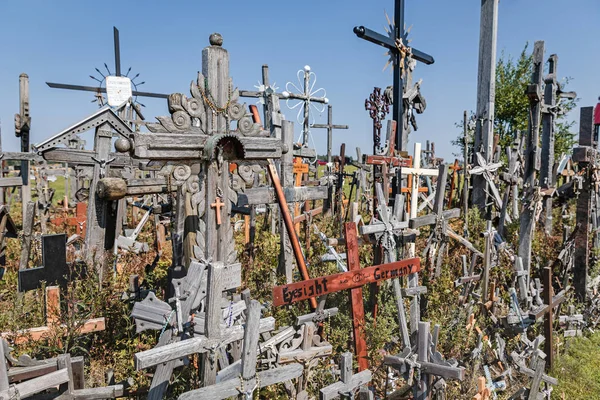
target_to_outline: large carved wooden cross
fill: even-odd
[[[405,0],[395,0],[394,24],[389,27],[393,30],[387,36],[377,33],[363,26],[358,26],[354,28],[354,33],[361,38],[386,48],[389,52],[393,61],[394,68],[393,85],[393,112],[392,117],[400,127],[396,133],[396,149],[400,151],[405,151],[408,143],[408,132],[404,130],[403,115],[404,71],[408,57],[429,65],[434,63],[433,57],[416,49],[408,47],[408,33],[405,28],[404,13]]]

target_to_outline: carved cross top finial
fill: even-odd
[[[215,32],[209,36],[209,41],[210,45],[215,46],[222,46],[223,42],[223,38],[221,34]]]

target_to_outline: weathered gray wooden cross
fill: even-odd
[[[261,307],[258,301],[252,300],[247,310],[247,316],[243,339],[243,351],[241,361],[242,366],[240,377],[223,381],[219,383],[184,393],[178,398],[182,400],[203,398],[218,399],[223,399],[241,394],[246,399],[252,399],[254,391],[263,387],[293,379],[302,375],[303,369],[302,365],[296,363],[289,365],[259,372],[256,371],[257,348],[258,347],[260,312]]]
[[[448,166],[444,164],[440,164],[439,170],[434,208],[432,213],[421,217],[411,218],[409,224],[412,229],[416,229],[422,226],[429,225],[433,225],[434,227],[431,234],[425,251],[429,253],[428,260],[431,268],[435,267],[435,276],[439,276],[441,272],[441,264],[446,246],[449,228],[447,225],[448,220],[459,217],[461,210],[458,208],[444,211],[443,208],[445,196],[445,190],[448,171]],[[432,259],[437,255],[435,263]]]
[[[390,24],[390,31],[387,36],[375,32],[363,26],[358,26],[354,28],[354,32],[358,37],[387,48],[394,66],[393,87],[393,109],[392,118],[399,126],[396,133],[395,148],[400,151],[406,151],[408,143],[408,133],[404,128],[403,119],[404,111],[403,109],[404,105],[403,99],[404,89],[404,76],[408,57],[429,65],[434,63],[433,57],[414,48],[408,47],[408,32],[405,28],[404,13],[405,0],[395,0],[394,24]]]

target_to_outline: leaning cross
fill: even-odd
[[[404,12],[404,0],[395,0],[394,24],[391,27],[393,31],[387,36],[377,33],[363,26],[358,26],[354,28],[354,32],[358,37],[387,48],[393,60],[394,67],[393,86],[393,119],[399,126],[396,135],[396,149],[400,151],[406,150],[408,142],[408,132],[404,130],[403,117],[403,98],[404,80],[403,76],[407,57],[411,58],[429,65],[434,63],[433,57],[416,49],[408,47],[408,42],[407,37],[408,33],[405,29]]]
[[[246,315],[247,317],[243,340],[243,351],[241,361],[242,366],[241,375],[238,379],[231,379],[212,385],[184,393],[178,399],[182,400],[203,398],[210,399],[223,399],[234,396],[241,395],[246,399],[252,399],[254,391],[263,387],[290,380],[303,374],[303,366],[297,363],[260,372],[256,372],[257,351],[259,335],[260,312],[261,306],[258,301],[252,300],[248,307]]]
[[[359,264],[357,258],[358,252],[355,223],[351,222],[346,224],[346,241],[349,246],[348,253],[348,259],[349,271],[274,287],[273,292],[273,306],[287,305],[314,297],[345,290],[360,288],[366,284],[387,280],[419,272],[420,268],[420,258],[413,258],[359,269]],[[361,345],[364,340],[364,332],[361,325],[364,325],[364,313],[361,294],[357,291],[351,293],[356,351],[362,371],[365,366],[360,360],[366,356],[366,348]]]

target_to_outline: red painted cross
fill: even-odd
[[[75,217],[67,217],[69,218],[62,217],[51,219],[53,220],[49,221],[55,225],[60,225],[65,223],[69,226],[75,226],[77,234],[83,237],[85,236],[87,216],[87,203],[79,202],[76,206],[76,213]]]
[[[420,258],[413,258],[364,268],[360,268],[356,227],[355,222],[345,223],[345,228],[349,271],[274,287],[273,292],[273,306],[288,305],[300,301],[344,290],[350,290],[353,318],[353,325],[356,351],[358,358],[360,371],[368,368],[367,361],[367,349],[364,334],[364,313],[362,291],[363,285],[395,278],[418,272],[420,271]]]

